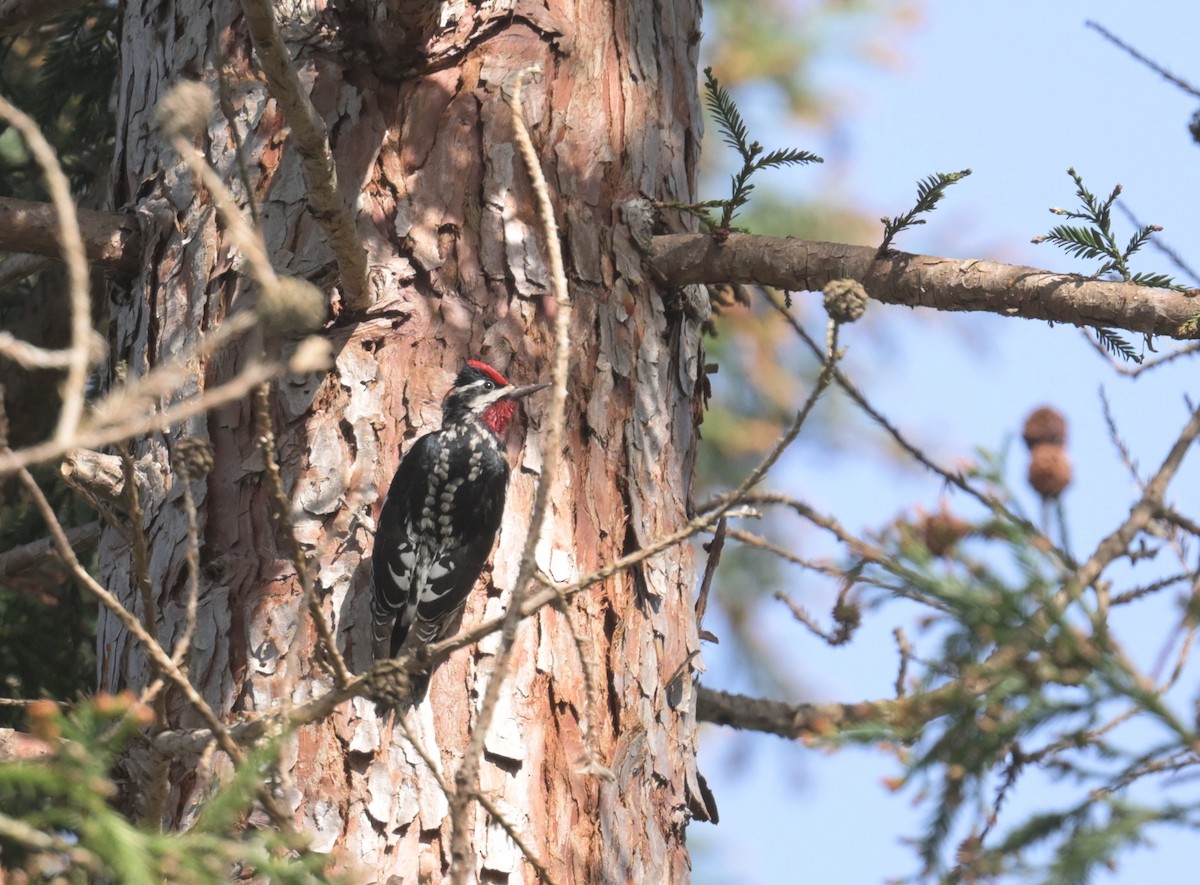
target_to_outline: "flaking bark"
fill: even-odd
[[[375,302],[365,315],[329,326],[337,363],[332,374],[286,378],[274,388],[272,414],[298,535],[313,563],[318,595],[351,667],[364,668],[371,648],[366,559],[381,495],[408,441],[438,424],[441,397],[465,357],[483,357],[519,384],[541,379],[548,350],[547,278],[531,196],[514,147],[503,92],[516,70],[538,63],[544,77],[526,88],[526,114],[559,211],[575,308],[565,455],[551,497],[551,529],[538,562],[556,580],[568,581],[686,522],[700,346],[696,325],[668,315],[613,207],[631,194],[684,203],[693,198],[699,109],[695,81],[699,4],[554,3],[533,18],[501,2],[481,11],[446,3],[406,45],[408,66],[384,80],[370,58],[341,50],[335,7],[317,8],[313,18],[281,20],[281,32],[330,134],[340,182],[358,191],[358,230],[367,247]],[[574,642],[561,613],[547,609],[520,627],[510,679],[486,742],[480,783],[559,882],[686,882],[690,866],[683,838],[695,781],[695,723],[690,672],[667,694],[665,683],[698,648],[691,601],[696,574],[686,545],[573,600],[574,618],[600,669],[602,722],[582,722],[587,705]],[[308,213],[299,157],[254,65],[239,6],[231,2],[132,0],[125,6],[118,101],[117,196],[147,219],[146,264],[130,295],[112,305],[111,354],[134,377],[195,344],[200,334],[252,299],[203,194],[145,122],[173,79],[226,74],[245,147],[251,194],[244,193],[224,121],[213,120],[201,146],[239,199],[256,199],[275,269],[323,284],[335,273],[324,232]],[[316,658],[316,632],[299,611],[300,584],[271,516],[249,398],[137,443],[133,450],[168,475],[164,494],[146,499],[144,523],[164,642],[178,635],[184,598],[184,517],[169,454],[182,436],[208,438],[216,453],[212,472],[192,485],[200,511],[204,581],[189,673],[211,706],[228,719],[302,701],[331,685]],[[284,753],[281,797],[301,829],[357,882],[441,880],[448,870],[447,800],[412,746],[363,698],[300,730]],[[438,666],[416,724],[418,737],[450,776],[459,763],[494,647],[487,640]],[[515,572],[540,453],[536,407],[508,435],[514,474],[498,548],[463,616],[466,626],[502,612]],[[534,882],[534,870],[504,831],[474,811],[475,877]],[[120,626],[105,616],[100,625],[102,688],[143,687],[154,673]],[[166,825],[186,824],[213,774],[189,755],[172,768]],[[254,336],[198,366],[185,394],[225,381],[258,358]],[[107,529],[100,542],[105,584],[134,605],[126,541]],[[587,727],[617,779],[609,784],[576,772]],[[386,4],[355,7],[376,20],[376,40],[390,39]],[[198,724],[178,697],[167,701],[173,727]]]

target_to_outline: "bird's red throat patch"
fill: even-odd
[[[486,410],[482,418],[485,424],[499,436],[503,436],[504,431],[516,412],[517,405],[515,401],[505,399],[495,403]],[[469,360],[467,365],[481,371],[499,385],[504,386],[510,385],[507,379],[491,366],[481,361]]]

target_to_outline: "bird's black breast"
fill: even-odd
[[[413,624],[434,636],[467,598],[491,551],[503,514],[509,468],[500,439],[480,422],[458,423],[420,438],[403,458],[389,490],[380,519],[373,556],[376,612],[384,619],[390,613],[395,619],[390,645],[393,656]],[[376,619],[377,629],[386,629],[386,620]]]

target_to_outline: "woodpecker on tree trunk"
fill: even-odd
[[[380,515],[373,552],[373,621],[375,658],[382,659],[420,648],[443,638],[475,584],[490,553],[502,518],[509,472],[503,434],[517,407],[517,400],[550,385],[543,383],[516,388],[488,364],[469,360],[443,400],[441,428],[419,438],[401,460]],[[418,702],[425,694],[430,674],[412,674],[413,700]]]

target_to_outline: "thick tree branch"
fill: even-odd
[[[1200,332],[1185,325],[1200,309],[1200,300],[1178,292],[1043,271],[1034,268],[976,260],[965,260],[897,253],[878,260],[874,248],[796,239],[733,234],[721,245],[705,234],[680,234],[653,237],[649,260],[668,284],[679,286],[698,283],[755,283],[791,290],[819,291],[831,280],[850,277],[862,283],[871,297],[881,302],[949,311],[977,311],[1084,326],[1111,328],[1175,338],[1200,337]]]
[[[0,555],[0,578],[10,578],[39,567],[47,561],[59,561],[54,539],[47,537],[15,547]],[[98,541],[100,530],[100,521],[94,520],[86,524],[65,529],[66,538],[75,550],[90,550]]]
[[[140,264],[140,233],[137,220],[133,215],[76,209],[86,256],[94,265],[122,275],[132,274]],[[23,253],[59,258],[62,252],[58,237],[58,223],[54,208],[50,203],[29,201],[0,197],[0,252]]]

